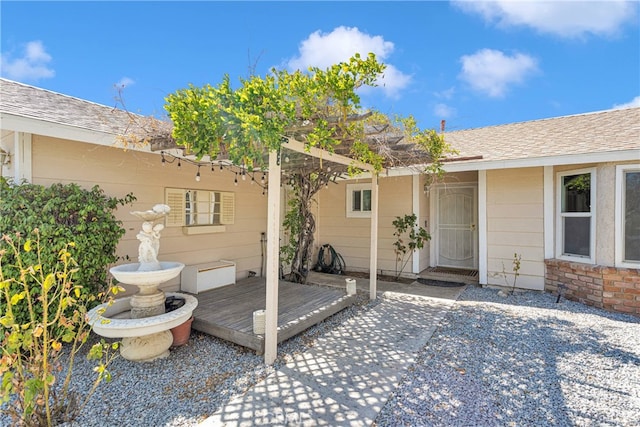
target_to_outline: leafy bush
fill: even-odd
[[[36,228],[33,239],[24,240],[4,235],[2,241],[6,249],[0,250],[0,297],[4,302],[4,310],[0,322],[3,331],[0,359],[0,401],[3,413],[8,414],[15,424],[31,426],[50,426],[75,419],[100,383],[111,378],[106,368],[116,355],[118,343],[108,344],[102,341],[93,345],[88,354],[89,358],[98,361],[94,370],[97,374],[91,389],[85,396],[79,396],[72,391],[71,384],[74,358],[88,338],[90,327],[87,323],[88,304],[96,301],[97,296],[83,292],[83,287],[74,282],[74,278],[80,271],[70,251],[75,249],[73,243],[66,244],[58,253],[58,258],[53,262],[45,262],[43,255],[48,252],[40,244],[40,233]],[[14,308],[25,308],[27,316],[21,315],[19,321]],[[37,262],[26,262],[26,258],[33,259]],[[42,307],[41,312],[36,312],[35,307]]]
[[[400,277],[414,251],[423,248],[425,242],[432,238],[425,229],[417,226],[417,218],[415,214],[408,214],[403,217],[397,217],[392,223],[395,228],[394,235],[397,240],[393,243],[396,256],[396,280]]]
[[[122,198],[109,197],[96,185],[89,191],[76,184],[54,184],[49,187],[26,183],[17,185],[0,177],[0,233],[13,236],[17,234],[25,236],[37,228],[43,244],[42,264],[53,265],[57,262],[58,255],[68,242],[75,242],[78,268],[75,279],[80,285],[83,296],[95,295],[106,290],[108,286],[108,273],[106,267],[117,261],[116,248],[119,240],[125,233],[121,221],[117,220],[114,214],[118,206],[132,203],[136,199],[131,193]],[[20,272],[14,267],[15,263],[9,250],[5,262],[7,270],[5,274],[11,277],[19,277]],[[14,314],[19,322],[28,322],[28,316],[26,304],[14,308]],[[24,253],[24,261],[33,265],[40,263],[32,252]],[[35,282],[27,282],[34,287],[34,299],[41,290]],[[0,312],[6,311],[6,303],[0,301]],[[38,305],[34,308],[38,314],[42,315],[42,306]],[[6,242],[0,242],[0,250],[7,247]],[[17,287],[13,292],[20,292]]]

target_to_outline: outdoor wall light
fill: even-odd
[[[11,158],[10,153],[2,149],[0,149],[0,165],[7,165],[11,163]]]

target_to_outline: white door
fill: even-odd
[[[449,186],[437,188],[437,219],[436,238],[437,266],[471,269],[476,269],[478,264],[477,257],[477,237],[476,188],[469,186]]]

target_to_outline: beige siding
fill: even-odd
[[[487,172],[487,235],[488,279],[489,285],[511,286],[513,282],[513,260],[516,253],[522,255],[520,274],[517,280],[517,287],[544,290],[544,241],[543,218],[543,168],[526,168],[524,169],[492,170]],[[507,273],[507,281],[505,282],[503,271]]]
[[[178,261],[188,265],[222,259],[228,259],[237,263],[237,277],[246,277],[250,270],[260,273],[261,261],[260,233],[266,231],[267,203],[259,186],[250,184],[250,177],[245,181],[239,180],[239,186],[233,186],[234,174],[230,172],[201,168],[201,182],[195,182],[196,166],[184,163],[179,170],[176,163],[162,166],[159,155],[111,147],[96,146],[64,140],[33,136],[33,183],[47,185],[56,182],[75,182],[87,189],[97,184],[110,196],[122,197],[131,191],[137,199],[133,206],[120,207],[118,215],[127,231],[118,248],[118,254],[123,257],[129,256],[130,262],[136,262],[138,242],[136,236],[141,224],[139,220],[128,213],[132,210],[147,210],[157,203],[164,203],[165,187],[235,192],[235,224],[226,225],[226,232],[186,236],[180,227],[168,227],[163,230],[159,257],[161,261]],[[165,290],[176,290],[179,285],[179,278],[166,284]]]
[[[318,223],[318,245],[331,244],[345,260],[348,270],[359,271],[368,271],[369,267],[370,241],[370,218],[346,218],[346,183],[357,183],[370,182],[370,180],[343,181],[319,192],[318,199],[321,213]],[[386,273],[395,272],[395,255],[393,250],[394,230],[392,222],[395,218],[412,212],[412,177],[381,177],[379,181],[379,228],[378,251],[378,269]],[[404,271],[411,272],[411,261]]]

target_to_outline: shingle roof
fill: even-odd
[[[5,79],[0,79],[0,112],[8,113],[16,115],[75,127],[118,135],[123,134],[130,122],[130,114],[117,108],[101,105],[84,100]]]
[[[445,140],[459,151],[459,157],[471,157],[482,156],[482,161],[492,161],[526,159],[566,155],[571,155],[640,149],[640,107],[635,107],[539,120],[450,132],[445,133]]]
[[[460,152],[454,157],[467,158],[483,157],[479,161],[491,161],[510,160],[640,149],[640,107],[636,107],[494,126],[449,132],[445,133],[445,140]],[[96,131],[119,135],[136,132],[132,128],[144,122],[145,118],[125,111],[5,79],[0,78],[0,112]],[[153,120],[154,126],[160,123],[164,126],[171,123]],[[162,132],[168,133],[165,127]]]

